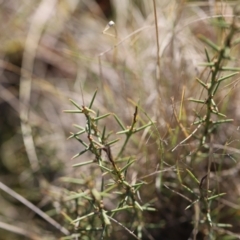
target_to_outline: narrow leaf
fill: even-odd
[[[116,139],[114,140],[113,140],[107,143],[108,146],[112,145],[120,140],[121,139]]]
[[[103,209],[102,214],[102,215],[105,225],[111,225],[110,221],[105,211]]]
[[[87,148],[87,151],[89,147],[90,146],[81,139],[77,137],[79,136],[74,136],[74,138],[78,141],[86,148]]]
[[[205,51],[206,57],[208,62],[210,63],[211,60],[210,59],[207,49],[205,47]]]
[[[223,81],[235,75],[239,74],[239,72],[235,72],[235,73],[230,74],[226,76],[219,78],[218,81],[219,82]]]
[[[207,84],[206,84],[198,78],[195,79],[206,89],[208,89],[208,88]]]
[[[91,101],[89,105],[90,110],[91,109],[96,96],[97,92],[97,89],[94,93],[94,94]]]
[[[201,100],[191,98],[188,98],[188,100],[194,102],[204,104],[207,102],[203,100]]]
[[[118,119],[117,115],[113,114],[114,117],[122,129],[123,130],[125,130],[125,128],[123,124],[119,118]]]
[[[65,182],[77,184],[82,184],[80,185],[85,184],[85,181],[81,179],[71,178],[67,177],[63,177],[59,179],[63,182]]]
[[[188,191],[193,194],[194,194],[194,191],[185,185],[183,184],[181,185]]]
[[[240,71],[240,68],[228,67],[221,67],[220,70],[225,71],[236,71],[236,72]]]
[[[99,164],[99,167],[106,171],[110,173],[114,171],[102,165],[100,166]]]
[[[80,198],[84,196],[89,194],[89,191],[87,191],[85,192],[79,193],[68,196],[65,200],[64,198],[64,201],[68,201]]]
[[[210,226],[212,227],[212,222],[210,213],[207,213],[207,219]]]
[[[206,121],[203,119],[200,120],[196,121],[191,124],[193,125],[197,125],[202,123]]]
[[[82,111],[82,107],[79,106],[74,100],[70,99],[68,100],[77,108]]]
[[[186,169],[186,170],[192,179],[198,184],[200,184],[200,182],[195,176],[189,169]]]
[[[80,156],[89,150],[87,149],[84,150],[77,154],[72,157],[71,160],[72,160]]]
[[[200,66],[211,67],[215,66],[214,65],[214,63],[212,62],[205,62],[197,64]]]
[[[88,161],[80,163],[78,163],[71,166],[75,167],[79,167],[93,163],[97,162],[94,160],[90,160],[92,161]]]
[[[199,35],[198,37],[209,46],[216,51],[219,52],[221,48],[214,43],[209,39],[202,35]]]
[[[220,228],[231,228],[234,226],[232,224],[220,223],[216,223],[216,226]],[[234,237],[234,239],[235,239],[235,238]]]
[[[222,117],[226,117],[227,116],[223,114],[215,111],[213,109],[211,112],[217,115]]]
[[[135,207],[136,207],[142,211],[143,211],[143,209],[140,204],[136,201],[134,201],[134,203]]]
[[[122,172],[126,170],[127,168],[135,162],[135,160],[133,160],[131,161],[120,170],[120,172]]]
[[[216,93],[220,84],[220,82],[217,82],[213,91],[212,93],[213,97]]]
[[[82,113],[82,111],[80,110],[63,110],[63,112],[68,113]]]
[[[78,218],[71,222],[74,223],[75,223],[82,220],[83,219],[91,216],[95,214],[95,212],[92,212],[88,214]]]
[[[71,135],[67,138],[69,139],[74,138],[86,132],[84,131],[86,130],[81,130],[83,131],[80,131],[76,133],[71,133]]]
[[[150,211],[157,211],[157,209],[152,207],[142,207],[143,210]]]
[[[208,201],[218,198],[222,196],[226,195],[226,193],[222,193],[215,195],[208,198]]]
[[[144,129],[153,125],[153,123],[151,122],[147,124],[134,130],[134,134],[136,132],[138,132]]]
[[[73,124],[73,126],[81,130],[85,130],[85,128],[79,125],[75,124]]]
[[[129,133],[130,129],[125,129],[127,130],[120,131],[115,134],[124,134]]]
[[[213,124],[220,124],[225,123],[232,122],[235,120],[233,119],[227,119],[223,120],[213,121]]]
[[[108,114],[105,114],[101,116],[94,118],[94,121],[97,121],[104,118],[108,117],[108,116],[112,114],[110,113],[106,113]]]
[[[106,126],[104,126],[103,129],[101,139],[101,141],[104,141],[105,140]]]
[[[198,199],[196,200],[186,207],[185,210],[189,209],[190,208],[196,203],[200,200]]]

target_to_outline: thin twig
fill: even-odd
[[[123,228],[131,235],[135,238],[135,239],[140,240],[136,235],[122,224],[115,219],[110,216],[108,216],[109,219],[117,224]]]
[[[115,48],[120,45],[127,40],[138,33],[144,30],[151,28],[153,28],[153,26],[146,26],[142,27],[136,30],[130,34],[125,37],[125,38],[121,40],[112,47],[111,47],[108,49],[100,53],[98,56],[102,56],[104,55]]]
[[[185,199],[189,202],[192,203],[192,200],[180,193],[168,187],[167,185],[163,184],[166,188],[180,196]]]
[[[156,0],[153,0],[154,12],[155,27],[156,35],[157,52],[157,59],[158,73],[157,75],[158,85],[160,80],[161,75],[161,71],[160,66],[161,68],[160,59],[160,49],[159,40],[158,25],[157,13],[156,6]]]
[[[62,232],[63,234],[68,235],[70,234],[68,230],[62,226],[53,219],[50,217],[45,213],[38,208],[26,199],[17,193],[1,182],[0,183],[0,189],[7,193],[17,200],[22,203],[30,209],[40,216],[49,223]]]
[[[172,152],[176,150],[177,146],[178,147],[192,137],[197,131],[201,126],[203,124],[199,124],[195,130],[186,138],[178,144],[172,149]]]

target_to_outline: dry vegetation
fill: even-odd
[[[164,0],[154,1],[116,0],[108,1],[80,0],[19,0],[2,0],[0,4],[0,68],[1,72],[0,93],[0,240],[11,239],[155,239],[240,239],[240,209],[239,116],[239,52],[240,6],[237,1],[208,1]],[[110,113],[99,120],[97,117]],[[64,113],[65,108],[73,110]],[[72,158],[83,151],[82,155]]]

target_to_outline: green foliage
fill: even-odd
[[[150,239],[240,239],[239,187],[240,173],[239,152],[239,56],[240,4],[233,6],[235,1],[195,1],[109,1],[102,1],[98,6],[95,0],[81,1],[32,1],[29,5],[22,0],[0,3],[1,35],[0,62],[2,78],[0,85],[0,177],[0,239],[75,239]],[[61,109],[69,109],[68,98],[72,107],[63,114]],[[114,17],[107,21],[103,16]],[[102,7],[104,15],[98,10]]]
[[[221,228],[232,227],[231,224],[221,224],[217,222],[220,215],[215,215],[216,204],[212,202],[217,200],[227,193],[221,193],[215,194],[216,191],[220,191],[216,188],[217,184],[213,188],[213,184],[216,180],[211,178],[212,171],[211,169],[215,160],[213,156],[215,139],[214,139],[216,128],[221,128],[221,125],[233,122],[233,119],[227,119],[225,114],[220,112],[218,108],[215,100],[220,88],[221,84],[239,73],[240,68],[230,67],[227,66],[228,61],[231,60],[230,53],[234,41],[234,37],[239,30],[237,17],[235,16],[230,24],[225,23],[223,29],[227,30],[222,46],[219,46],[204,36],[200,36],[200,39],[215,52],[213,58],[206,48],[205,50],[207,62],[202,64],[201,65],[209,69],[210,81],[204,81],[199,78],[195,78],[206,93],[203,99],[199,99],[189,98],[190,101],[200,105],[200,111],[195,109],[196,119],[193,123],[193,125],[198,125],[194,131],[184,140],[173,149],[173,151],[187,140],[194,137],[198,140],[198,146],[191,153],[191,161],[206,161],[207,169],[205,176],[199,181],[194,173],[199,171],[193,168],[193,172],[189,169],[185,169],[185,170],[193,181],[198,185],[199,192],[197,193],[193,190],[193,186],[187,186],[183,185],[184,189],[188,191],[195,196],[197,195],[197,200],[193,200],[190,205],[185,208],[188,209],[199,203],[200,211],[198,212],[197,221],[195,220],[193,233],[195,240],[202,224],[203,227],[206,223],[206,231],[205,236],[209,239],[218,239],[218,233],[222,231]],[[221,75],[223,71],[234,71],[234,73],[225,75]],[[214,171],[218,171],[216,167]],[[202,112],[206,113],[203,116]],[[201,133],[196,134],[197,131]]]
[[[136,127],[138,111],[138,107],[136,106],[131,125],[132,126],[126,127],[115,113],[113,116],[122,131],[106,135],[107,127],[101,127],[100,121],[111,115],[110,113],[96,116],[96,112],[92,108],[97,92],[96,90],[88,107],[84,106],[80,106],[71,99],[71,103],[79,110],[64,110],[68,113],[79,113],[84,115],[86,120],[85,127],[77,126],[81,131],[76,133],[72,133],[70,138],[75,138],[85,148],[72,158],[78,157],[88,152],[92,154],[94,159],[89,161],[73,165],[73,167],[81,167],[87,165],[94,164],[98,166],[99,170],[99,176],[95,176],[101,183],[101,189],[97,189],[94,183],[89,184],[87,178],[79,179],[70,179],[69,182],[79,182],[85,189],[82,188],[81,193],[73,192],[67,197],[66,201],[73,200],[81,203],[78,209],[78,217],[74,219],[65,212],[64,215],[70,224],[74,224],[76,232],[79,232],[79,237],[83,237],[86,231],[89,238],[99,238],[103,239],[111,236],[112,227],[112,223],[117,223],[120,227],[125,229],[128,233],[137,239],[141,238],[144,225],[143,211],[152,211],[156,210],[147,204],[140,204],[140,188],[147,183],[143,181],[137,181],[133,184],[127,180],[127,173],[135,161],[134,156],[124,156],[124,152],[132,135],[151,126],[152,122],[146,124],[140,127]],[[109,140],[112,135],[120,135],[125,135],[125,139],[121,146],[116,158],[112,156],[111,147],[114,144],[118,144],[119,139]],[[132,221],[124,223],[114,218],[116,217],[121,219],[121,212],[126,212]],[[111,201],[116,207],[112,209],[106,209],[103,203]],[[81,138],[85,134],[89,142],[86,142]],[[107,159],[104,159],[103,152],[105,153]],[[122,162],[121,167],[119,162]]]

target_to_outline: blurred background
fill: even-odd
[[[73,160],[71,158],[83,149],[78,142],[67,138],[74,128],[72,124],[85,125],[84,119],[80,115],[63,113],[63,109],[72,109],[69,98],[81,105],[88,105],[96,89],[98,93],[93,107],[102,113],[113,112],[120,117],[126,126],[131,124],[134,107],[132,102],[139,103],[149,117],[156,122],[157,129],[137,135],[131,143],[128,154],[135,154],[138,162],[131,172],[139,177],[154,173],[162,160],[157,148],[157,142],[160,136],[165,147],[164,168],[162,179],[166,185],[181,191],[174,168],[178,161],[186,169],[189,163],[185,158],[189,153],[189,148],[179,147],[174,153],[170,150],[184,139],[184,133],[176,130],[179,124],[174,116],[174,109],[178,112],[182,108],[182,123],[189,132],[193,131],[194,111],[197,105],[186,100],[190,97],[200,97],[200,88],[195,80],[196,76],[208,77],[208,73],[198,64],[205,61],[204,43],[197,37],[201,34],[217,43],[221,43],[224,34],[214,25],[215,15],[223,15],[224,20],[231,22],[233,7],[238,1],[192,1],[156,0],[159,39],[156,38],[154,14],[154,1],[122,0],[18,0],[0,0],[0,146],[0,181],[42,210],[71,232],[73,232],[59,212],[61,195],[74,188],[59,181],[63,177],[79,177],[83,171],[94,178],[95,174],[94,168],[74,169],[72,165],[81,161],[89,160],[89,154]],[[221,156],[221,161],[225,159],[220,176],[222,190],[229,193],[215,208],[219,222],[223,221],[232,225],[228,232],[218,233],[233,237],[225,239],[239,239],[240,213],[239,199],[240,193],[240,180],[238,159],[239,135],[239,110],[238,77],[225,84],[217,96],[219,106],[229,118],[233,118],[235,122],[223,126],[216,134],[216,144],[225,145],[227,141],[232,150]],[[156,173],[148,179],[150,184],[142,193],[144,201],[153,201],[158,212],[146,214],[146,221],[153,226],[143,239],[190,239],[194,214],[192,209],[184,210],[189,204],[184,198],[165,188],[159,192]],[[0,239],[60,239],[63,234],[1,188],[0,193]],[[199,177],[203,177],[206,170],[205,161],[196,161],[191,167]],[[231,53],[234,58],[231,66],[239,66],[239,49],[237,45]],[[110,118],[104,121],[109,131],[119,131],[114,120]],[[128,235],[115,235],[112,239],[130,239]],[[198,233],[198,239],[204,239],[204,228]],[[117,151],[117,146],[112,148],[113,154]],[[109,21],[114,21],[114,26],[108,25]],[[190,179],[186,179],[186,183],[192,184]],[[161,67],[158,69],[158,59]]]

